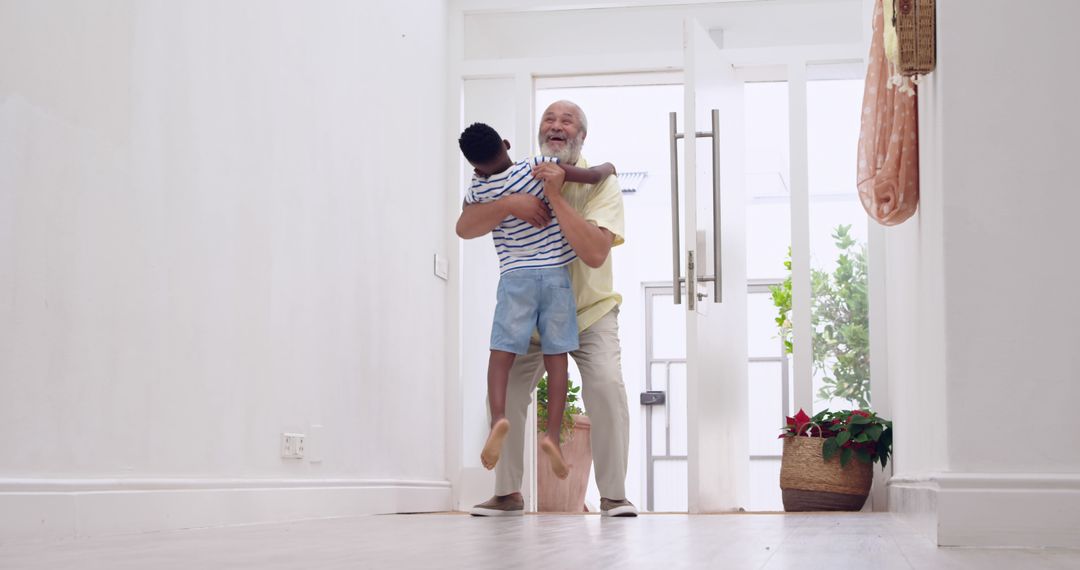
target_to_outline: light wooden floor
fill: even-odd
[[[587,515],[532,515],[511,519],[481,519],[458,514],[392,515],[83,539],[48,543],[0,544],[0,569],[157,569],[414,568],[538,568],[542,567],[637,568],[813,569],[820,568],[913,569],[1080,569],[1080,551],[939,549],[887,514],[797,515],[645,515],[635,519],[608,519]]]

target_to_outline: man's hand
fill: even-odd
[[[514,194],[491,202],[468,204],[463,204],[463,209],[456,225],[456,234],[463,239],[471,239],[485,235],[497,227],[508,216],[512,216],[523,221],[536,228],[542,228],[547,226],[551,219],[551,213],[545,203],[540,199],[534,196],[526,194]]]
[[[547,207],[542,200],[532,195],[519,193],[500,198],[500,202],[504,202],[508,214],[523,221],[537,228],[542,228],[547,226],[551,219],[551,215]]]
[[[569,203],[561,194],[566,174],[561,165],[545,162],[533,167],[533,176],[544,181],[544,190],[546,197],[560,222],[561,231],[579,258],[588,266],[594,268],[599,267],[606,261],[615,236],[608,230],[586,220]],[[577,169],[581,172],[599,177],[602,172]],[[612,171],[615,167],[609,165]]]
[[[548,162],[544,162],[533,167],[532,175],[537,179],[543,180],[545,193],[549,198],[553,194],[561,194],[562,189],[566,174],[562,167],[554,163]]]

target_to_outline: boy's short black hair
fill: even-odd
[[[502,138],[493,128],[486,124],[477,122],[472,124],[464,130],[459,138],[459,146],[466,159],[472,164],[483,164],[495,159],[500,151],[504,147]]]

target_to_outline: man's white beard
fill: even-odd
[[[552,156],[558,158],[561,163],[573,165],[580,159],[580,152],[583,145],[584,136],[580,133],[565,143],[560,151],[556,151],[550,148],[547,142],[541,142],[541,154],[545,156]]]

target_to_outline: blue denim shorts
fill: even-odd
[[[570,352],[579,349],[579,336],[576,317],[576,304],[571,287],[568,268],[564,266],[558,268],[524,269],[512,271],[503,275],[498,283],[497,300],[491,338],[491,349],[526,355],[534,329],[539,331],[542,353],[547,354],[558,354]]]

